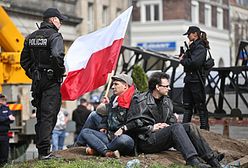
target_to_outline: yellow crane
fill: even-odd
[[[0,59],[0,92],[2,92],[2,84],[30,84],[31,80],[26,76],[24,70],[21,68],[20,63],[20,55],[23,47],[24,39],[23,35],[21,33],[14,24],[8,15],[5,11],[1,5],[0,7]]]
[[[2,6],[0,6],[0,93],[7,93],[7,97],[9,102],[9,107],[13,112],[16,118],[15,123],[11,124],[11,128],[9,132],[10,142],[11,156],[11,160],[16,158],[24,153],[35,134],[34,129],[35,119],[31,119],[29,110],[27,110],[31,108],[29,98],[24,96],[23,97],[25,85],[27,88],[27,93],[29,93],[29,89],[31,81],[25,74],[24,70],[20,67],[20,58],[21,52],[23,48],[24,42],[24,37],[14,24]],[[14,94],[19,95],[14,97]]]

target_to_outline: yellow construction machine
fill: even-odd
[[[24,37],[14,24],[2,6],[0,6],[0,92],[7,96],[7,101],[9,101],[9,107],[13,112],[16,118],[15,122],[11,125],[11,129],[9,133],[10,140],[11,146],[11,158],[13,159],[24,153],[27,147],[35,135],[34,131],[34,127],[35,119],[31,119],[32,107],[30,103],[30,91],[31,80],[26,76],[24,71],[20,65],[20,57],[24,42]]]

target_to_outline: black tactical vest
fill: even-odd
[[[51,53],[50,46],[51,42],[49,37],[53,34],[58,32],[55,31],[57,30],[51,29],[39,29],[31,34],[28,38],[28,45],[30,49],[30,54],[35,63],[36,67],[41,69],[44,68],[52,68],[51,63]]]

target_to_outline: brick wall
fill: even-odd
[[[163,12],[162,17],[163,15],[163,20],[171,20],[182,19],[186,20],[191,21],[191,0],[163,0],[162,9],[163,7]],[[229,29],[229,11],[230,10],[225,7],[229,5],[229,0],[223,0],[224,9],[223,10],[223,22],[224,29]],[[205,4],[203,1],[199,1],[199,21],[201,24],[205,24]],[[134,7],[133,11],[132,16],[133,21],[139,21],[141,20],[140,11],[140,7],[137,7],[137,1],[134,1],[133,5]],[[217,6],[213,5],[211,5],[212,9],[212,25],[213,27],[217,27]],[[212,1],[216,2],[216,0]]]
[[[163,20],[181,19],[190,20],[191,20],[191,0],[163,0]]]

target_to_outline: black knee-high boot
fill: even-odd
[[[210,130],[209,129],[208,116],[208,112],[204,104],[198,104],[200,105],[196,105],[197,111],[198,109],[200,120],[200,129]]]
[[[190,104],[186,104],[185,102],[184,106],[184,110],[185,108],[183,119],[183,123],[187,123],[192,121],[191,120],[193,113],[193,106]]]

